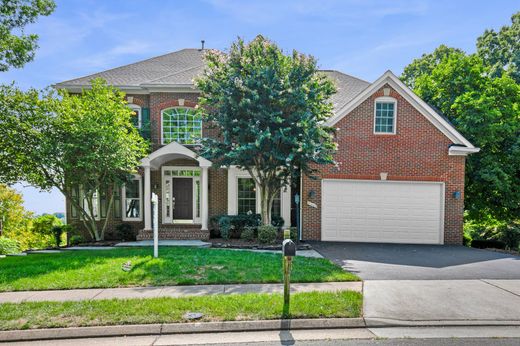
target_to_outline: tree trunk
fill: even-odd
[[[261,187],[261,209],[262,225],[271,225],[272,217],[271,213],[275,195],[278,190],[276,189],[272,189],[268,187]]]
[[[105,221],[103,225],[103,227],[101,231],[101,238],[104,239],[104,236],[106,229],[107,228],[109,219],[111,216],[112,207],[114,199],[114,188],[110,189],[110,197],[109,202],[107,208]]]
[[[271,209],[269,206],[269,193],[268,188],[262,187],[261,190],[261,210],[262,224],[265,225],[271,225]]]

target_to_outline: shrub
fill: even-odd
[[[116,226],[117,237],[123,241],[135,241],[136,239],[136,234],[133,229],[131,225],[126,223],[123,223]]]
[[[271,224],[274,226],[279,228],[283,227],[284,223],[285,223],[283,218],[281,216],[273,215],[271,219]]]
[[[482,249],[489,248],[501,249],[505,249],[506,245],[504,242],[496,240],[482,240],[476,239],[471,241],[471,247],[476,248]]]
[[[278,232],[277,228],[271,225],[263,225],[259,227],[258,228],[258,241],[261,243],[266,244],[270,244],[274,242],[276,240]]]
[[[218,225],[222,238],[226,239],[233,238],[240,238],[243,231],[246,227],[256,227],[260,224],[261,218],[259,214],[240,214],[236,215],[222,215],[218,217]]]
[[[20,249],[20,245],[18,241],[11,239],[3,237],[0,237],[0,255],[16,254],[21,252]]]
[[[298,241],[298,236],[297,227],[290,227],[290,236],[291,240],[296,241],[294,242]]]
[[[253,241],[255,238],[255,228],[250,226],[246,226],[244,230],[242,231],[241,235],[241,239],[248,241]]]
[[[222,216],[219,220],[219,227],[221,236],[225,239],[229,239],[232,226],[231,221],[231,217],[229,216]]]
[[[520,225],[519,221],[505,222],[490,218],[483,221],[467,221],[464,226],[464,233],[469,235],[474,240],[493,240],[504,244],[505,248],[516,250],[520,244]]]
[[[83,243],[85,241],[84,238],[80,235],[72,235],[69,240],[69,244],[72,246],[74,246]]]
[[[471,245],[472,239],[470,234],[466,233],[464,233],[463,236],[463,244],[464,246],[471,247]]]
[[[52,229],[52,231],[56,244],[57,247],[59,247],[61,243],[63,231],[63,227],[61,226],[54,226]]]

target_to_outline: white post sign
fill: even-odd
[[[153,193],[151,201],[152,205],[153,215],[153,237],[154,253],[154,257],[158,259],[158,243],[159,239],[158,230],[158,198],[157,194]]]

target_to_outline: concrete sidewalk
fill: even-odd
[[[92,289],[55,290],[7,292],[0,293],[0,303],[13,303],[41,301],[74,301],[89,300],[143,298],[174,297],[227,294],[264,293],[283,293],[283,284],[232,284],[230,285],[211,285],[177,286],[148,287]],[[335,291],[350,290],[360,292],[362,291],[362,282],[330,282],[326,283],[292,283],[290,292],[331,291]]]
[[[364,284],[363,292],[364,296],[364,317],[368,327],[390,325],[458,325],[497,325],[514,323],[520,325],[520,280],[366,280]]]

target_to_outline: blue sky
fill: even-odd
[[[248,39],[261,34],[275,41],[286,51],[296,50],[316,56],[322,69],[336,69],[372,82],[388,68],[400,75],[404,66],[423,53],[433,51],[440,43],[474,52],[476,38],[487,28],[497,28],[510,23],[510,16],[520,9],[519,1],[512,0],[477,1],[453,0],[449,1],[429,0],[332,0],[270,1],[208,0],[204,1],[116,0],[57,0],[57,10],[50,16],[42,19],[27,29],[40,35],[39,48],[35,60],[22,69],[0,74],[0,82],[9,83],[14,80],[22,88],[34,87],[42,88],[57,82],[81,76],[188,47],[199,47],[201,38],[206,40],[206,47],[224,49],[238,36]],[[40,193],[35,189],[17,185],[24,195],[27,208],[38,213],[64,211],[64,201],[59,193]]]

